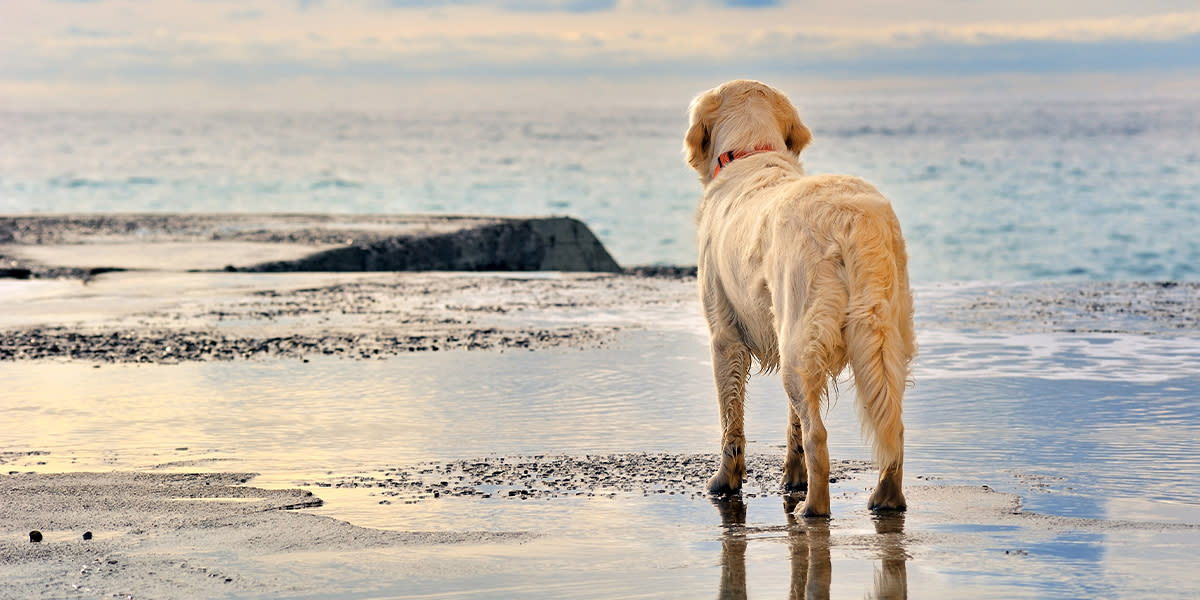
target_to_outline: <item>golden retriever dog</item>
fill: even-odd
[[[698,215],[698,278],[703,309],[707,319],[722,431],[722,454],[719,469],[707,486],[714,495],[739,491],[745,472],[743,414],[744,390],[753,358],[764,372],[780,371],[790,407],[783,484],[786,490],[808,490],[799,514],[810,517],[830,515],[829,459],[821,411],[831,385],[848,364],[853,373],[862,428],[881,472],[868,506],[873,510],[902,510],[907,506],[902,492],[903,441],[902,398],[916,351],[912,321],[913,303],[908,281],[906,249],[898,221],[888,200],[873,186],[860,178],[838,175],[805,176],[798,155],[812,138],[791,102],[778,90],[757,81],[733,80],[693,99],[684,147],[687,162],[699,173],[704,192]]]

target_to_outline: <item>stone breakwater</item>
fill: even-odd
[[[116,214],[98,215],[0,216],[0,277],[86,277],[105,272],[137,269],[269,272],[448,271],[569,271],[618,272],[621,268],[586,225],[569,217],[522,218],[410,215],[166,214]]]

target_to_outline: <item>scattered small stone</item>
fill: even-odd
[[[93,539],[93,533],[90,531],[86,531],[82,537],[84,541]]]
[[[43,535],[39,530],[34,530],[29,533],[30,542],[35,543],[40,543],[43,539]]]
[[[412,504],[450,497],[500,498],[526,500],[601,495],[610,497],[619,493],[667,497],[707,497],[707,482],[718,463],[718,456],[700,454],[641,453],[579,456],[531,456],[489,457],[446,462],[421,463],[384,469],[375,474],[365,474],[300,484],[307,487],[333,487],[341,489],[368,489],[395,499],[395,503]],[[747,457],[748,467],[743,487],[744,498],[757,498],[780,494],[783,456],[755,454]],[[864,461],[838,461],[834,466],[833,481],[845,478],[848,473],[871,470],[871,463]]]

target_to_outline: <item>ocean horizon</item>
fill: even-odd
[[[678,108],[651,102],[596,109],[554,102],[504,109],[412,107],[390,111],[156,111],[4,110],[0,119],[0,214],[153,212],[222,213],[480,214],[506,216],[571,215],[587,223],[621,265],[695,265],[694,212],[702,191],[695,175],[683,162],[680,151],[688,98],[680,98]],[[878,95],[793,98],[815,141],[801,156],[808,173],[844,173],[865,177],[891,199],[906,233],[913,281],[1200,280],[1200,145],[1200,98],[1186,95],[1137,98],[1127,94],[944,96],[934,92],[891,97]]]

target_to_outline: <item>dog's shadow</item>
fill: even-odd
[[[829,599],[832,577],[829,523],[827,519],[797,519],[792,513],[803,498],[795,494],[784,496],[784,509],[787,515],[791,578],[789,600]],[[721,572],[717,598],[730,600],[747,598],[745,561],[748,540],[745,525],[747,507],[739,495],[712,499],[721,517],[723,526]],[[865,597],[873,599],[907,599],[906,553],[903,544],[904,512],[878,514],[873,516],[882,563],[875,568],[872,591]]]

